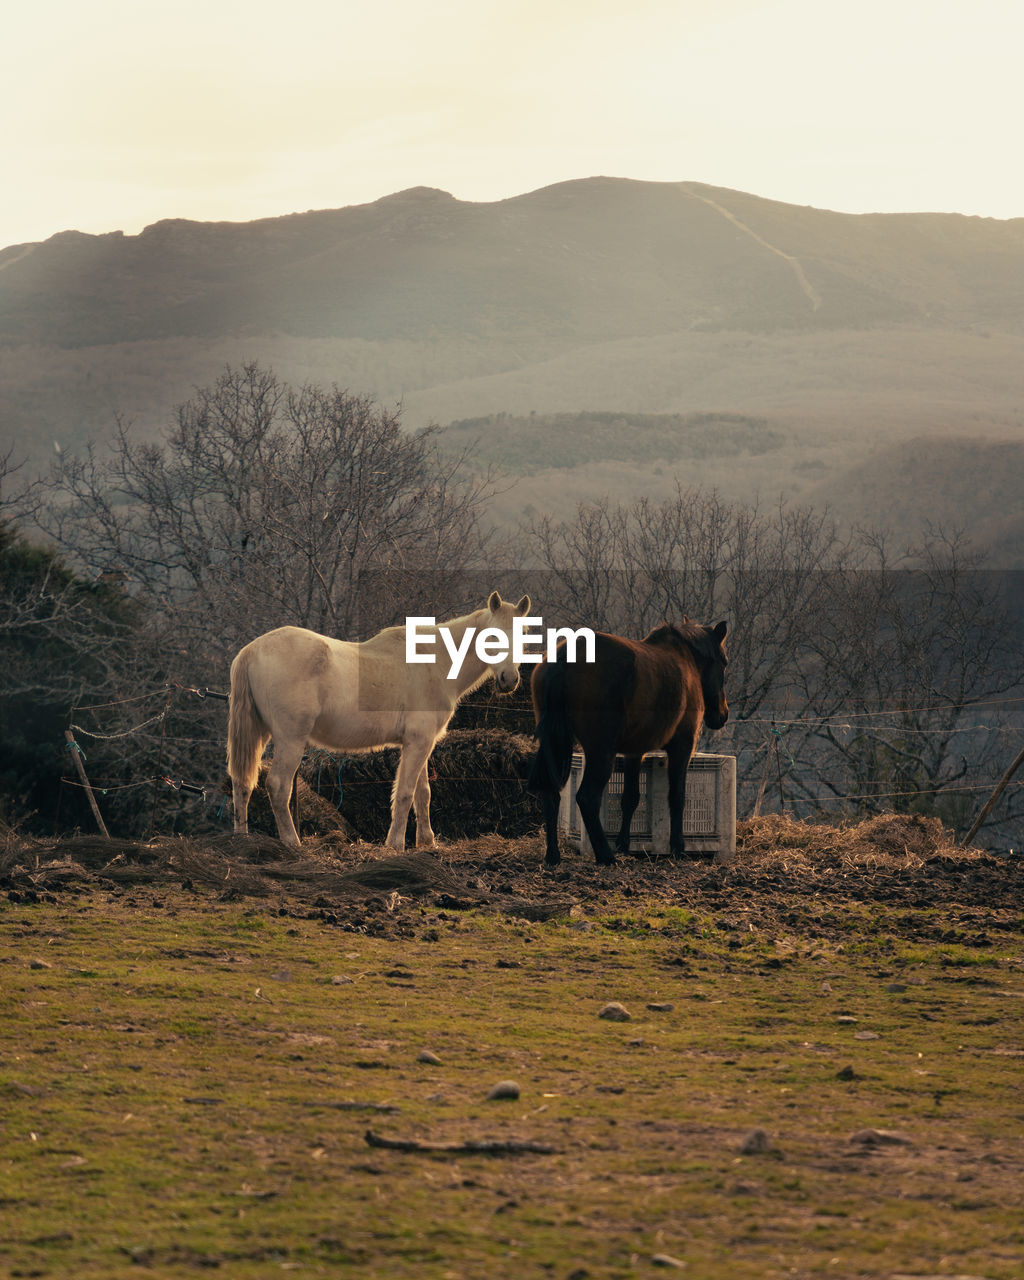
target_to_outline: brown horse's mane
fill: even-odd
[[[697,658],[711,659],[714,655],[714,643],[707,628],[684,617],[682,623],[674,624],[666,621],[649,633],[642,643],[654,646],[677,645],[680,641],[689,646]]]

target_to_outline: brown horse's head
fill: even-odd
[[[728,664],[724,643],[727,632],[727,622],[723,620],[712,627],[693,622],[684,615],[682,623],[678,626],[667,624],[651,633],[646,641],[675,643],[686,646],[695,658],[700,676],[704,707],[704,720],[709,729],[716,730],[722,729],[728,721],[729,711],[725,690],[725,671]]]
[[[725,690],[725,672],[728,662],[724,646],[728,623],[722,620],[713,627],[699,627],[704,636],[699,659],[702,688],[705,706],[705,723],[713,730],[722,729],[728,721],[729,711]]]

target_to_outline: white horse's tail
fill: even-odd
[[[258,780],[260,763],[268,732],[267,728],[255,704],[249,677],[249,653],[245,649],[236,656],[231,666],[228,723],[227,754],[227,769],[233,783],[239,785],[248,793],[254,789]]]

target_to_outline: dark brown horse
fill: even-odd
[[[585,769],[576,800],[598,864],[612,864],[616,860],[600,823],[600,802],[618,754],[624,757],[622,823],[616,842],[617,852],[628,853],[630,824],[639,799],[640,756],[655,749],[667,751],[671,854],[685,852],[682,824],[687,769],[703,725],[716,730],[725,726],[729,714],[724,686],[726,621],[711,628],[684,618],[681,625],[661,625],[641,642],[597,632],[593,662],[568,663],[561,644],[553,661],[540,664],[533,673],[531,686],[539,745],[528,783],[542,795],[547,842],[546,863],[553,866],[560,861],[558,838],[559,794],[569,778],[574,739],[585,754]]]

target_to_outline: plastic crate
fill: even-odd
[[[732,860],[736,850],[736,758],[732,756],[696,753],[689,763],[683,821],[683,831],[687,852],[711,852],[718,863]],[[630,852],[664,855],[669,854],[670,823],[668,805],[667,754],[659,751],[643,756],[640,772],[640,797],[630,828]],[[583,853],[593,853],[576,802],[576,793],[583,775],[584,759],[582,752],[574,752],[569,782],[560,794],[559,827]],[[622,759],[618,758],[602,799],[600,815],[603,828],[613,846],[621,823],[621,799],[623,788]]]

